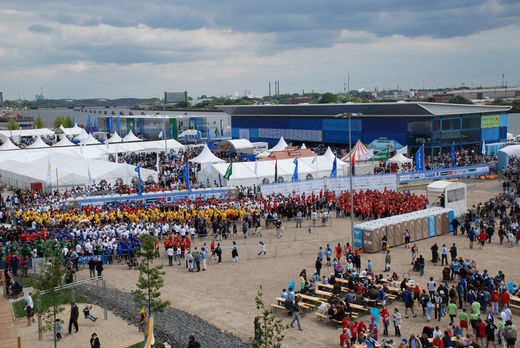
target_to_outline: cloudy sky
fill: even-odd
[[[268,94],[268,81],[280,80],[281,92],[324,91],[338,92],[343,90],[343,83],[350,72],[350,88],[380,89],[400,87],[404,89],[467,85],[472,86],[500,84],[503,72],[509,85],[520,85],[520,0],[446,0],[428,1],[406,0],[320,0],[265,0],[261,1],[239,0],[140,0],[70,0],[40,1],[17,0],[3,2],[0,17],[0,87],[7,99],[17,99],[20,95],[32,100],[42,86],[47,98],[136,97],[160,96],[163,91],[189,91],[190,96],[243,94],[246,89],[259,96]]]

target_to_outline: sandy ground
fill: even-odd
[[[300,271],[305,268],[308,274],[312,274],[318,248],[329,243],[333,246],[339,239],[343,243],[350,240],[350,220],[332,218],[331,226],[314,228],[308,234],[308,227],[296,230],[292,221],[287,224],[282,239],[273,238],[273,230],[265,230],[262,239],[267,244],[267,255],[258,256],[259,244],[257,238],[237,238],[240,260],[238,264],[231,263],[231,241],[223,241],[223,264],[219,265],[213,260],[208,261],[208,271],[190,274],[183,266],[168,267],[163,249],[159,261],[166,265],[165,286],[162,292],[165,299],[170,299],[172,306],[199,316],[220,328],[231,332],[246,340],[253,336],[253,319],[257,312],[254,299],[259,286],[263,285],[264,303],[270,305],[291,280],[296,281]],[[470,250],[466,237],[449,235],[416,242],[421,253],[430,261],[430,247],[434,242],[450,244],[456,242],[460,256],[476,260],[479,270],[487,269],[494,274],[500,269],[505,273],[507,281],[520,281],[520,268],[516,267],[517,262],[510,262],[518,253],[518,249],[498,245],[497,239],[483,250],[476,249]],[[340,332],[330,325],[317,321],[313,313],[302,316],[303,333],[292,328],[287,330],[283,347],[338,347]],[[411,270],[409,249],[399,247],[392,249],[392,271],[396,271],[401,278],[406,272],[424,288],[429,277],[433,276],[436,281],[440,281],[442,267],[427,262],[423,278]],[[107,286],[129,291],[135,288],[137,273],[120,264],[105,268],[104,276],[107,281]],[[468,184],[468,206],[480,201],[486,200],[502,189],[500,181],[475,181]],[[108,342],[108,336],[121,332],[121,337],[125,337],[124,332],[137,332],[120,320],[109,320],[106,327],[104,320],[94,328],[100,336],[104,347],[122,347]],[[419,333],[427,321],[421,314],[415,319],[404,319],[402,331],[404,338],[411,333]],[[367,265],[368,258],[372,260],[376,273],[384,270],[384,254],[362,255],[362,265]],[[289,325],[289,318],[283,313],[277,313],[278,317]],[[389,307],[397,307],[404,313],[404,305],[400,302]],[[448,326],[448,319],[443,318],[439,324],[443,327]],[[209,244],[212,240],[198,241],[194,245],[200,247],[205,241]],[[424,193],[424,187],[411,190],[418,193]],[[88,271],[81,271],[79,277],[88,277]],[[331,268],[324,267],[321,274],[327,274]],[[87,336],[76,342],[88,342]],[[128,344],[138,341],[130,338]]]
[[[58,316],[64,321],[63,326],[63,339],[58,342],[58,347],[68,348],[89,347],[89,341],[91,336],[94,332],[98,335],[102,347],[126,347],[143,340],[143,334],[138,331],[137,327],[130,325],[126,322],[108,311],[108,320],[103,320],[103,309],[97,306],[93,306],[92,313],[99,319],[95,322],[83,318],[83,313],[80,311],[79,328],[79,333],[74,333],[68,336],[68,320],[70,313],[70,305]],[[44,333],[42,341],[38,340],[37,322],[28,327],[26,318],[15,320],[15,324],[18,335],[22,337],[22,347],[53,347],[53,332]],[[80,309],[82,308],[80,303]]]

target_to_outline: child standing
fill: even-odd
[[[55,323],[56,331],[56,337],[58,341],[62,339],[62,324],[61,319],[57,318]]]
[[[259,257],[262,253],[265,255],[266,255],[266,249],[265,245],[263,241],[260,241],[259,243],[261,246],[260,252],[258,254]]]

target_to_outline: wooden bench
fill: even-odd
[[[275,304],[271,304],[271,307],[278,310],[286,311],[287,309],[285,307]]]
[[[510,307],[511,309],[520,310],[520,305],[517,305],[510,303]]]
[[[316,315],[318,320],[325,319],[326,322],[331,322],[337,325],[337,326],[341,326],[344,324],[340,321],[336,320],[332,318],[329,319],[327,315],[319,313],[314,314]]]

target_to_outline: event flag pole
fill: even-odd
[[[352,148],[351,127],[351,116],[352,116],[349,112],[348,116],[349,120],[349,157],[350,169],[349,173],[350,189],[350,211],[351,233],[351,248],[354,248],[354,230],[353,209],[353,190],[352,177],[353,173],[352,158]]]

